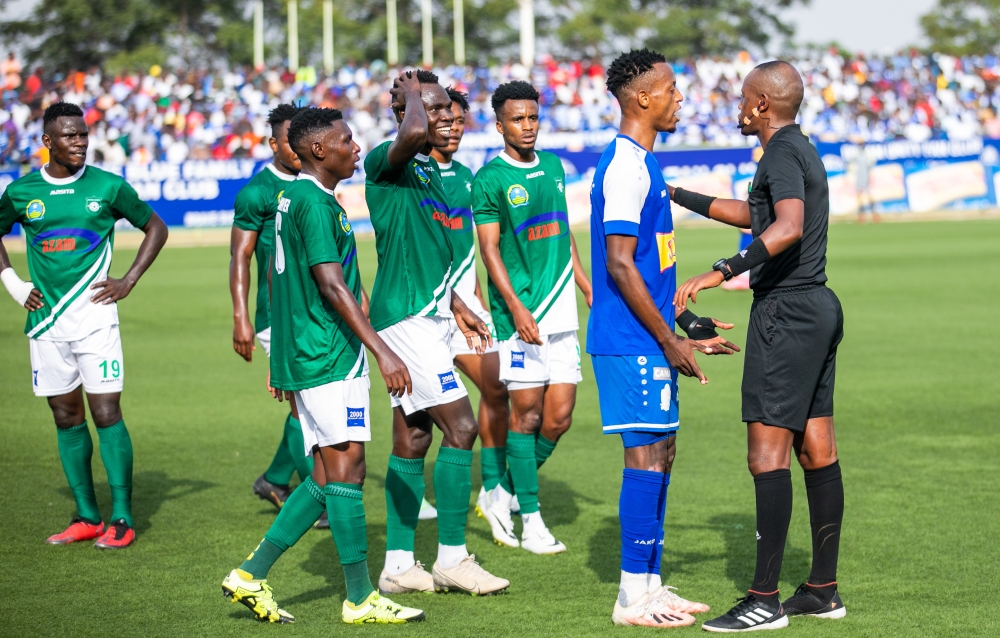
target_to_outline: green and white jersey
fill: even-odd
[[[516,294],[538,323],[540,334],[546,335],[575,330],[579,327],[574,280],[568,214],[564,191],[564,172],[560,159],[552,153],[538,151],[534,161],[529,163],[516,161],[503,152],[480,169],[474,180],[472,194],[474,218],[477,225],[500,223],[499,251]],[[491,280],[489,286],[490,305],[499,340],[507,340],[515,334],[513,316]]]
[[[233,225],[241,229],[258,233],[255,249],[255,257],[257,264],[257,286],[256,309],[254,323],[255,332],[260,332],[271,326],[270,300],[268,295],[267,272],[273,256],[275,235],[274,222],[278,201],[284,189],[294,180],[295,176],[282,173],[273,164],[269,164],[257,174],[238,192],[234,205],[235,213]]]
[[[118,324],[117,304],[93,304],[90,299],[96,291],[89,288],[92,284],[106,279],[111,265],[115,222],[124,218],[137,227],[146,226],[154,211],[139,198],[135,190],[121,177],[88,165],[69,178],[54,178],[48,175],[46,166],[11,183],[0,198],[0,236],[9,233],[14,223],[21,223],[25,234],[30,279],[36,288],[42,292],[44,307],[28,314],[25,331],[30,338],[53,341],[77,341],[102,328]]]
[[[452,268],[450,286],[466,304],[474,296],[476,280],[476,261],[473,220],[472,215],[472,183],[475,177],[469,168],[454,160],[447,165],[439,163],[440,174],[450,210],[449,214],[450,220],[452,251]]]
[[[357,299],[361,299],[361,281],[358,268],[355,237],[346,213],[336,200],[333,191],[326,189],[312,176],[300,174],[296,180],[288,185],[279,201],[275,218],[276,239],[272,278],[271,371],[271,385],[282,390],[303,390],[333,382],[368,375],[368,367],[365,349],[359,337],[351,330],[332,306],[321,294],[310,269],[314,265],[324,263],[341,263],[345,282]]]
[[[385,142],[370,151],[364,162],[366,174],[366,199],[375,233],[378,258],[378,268],[371,298],[370,319],[375,330],[382,330],[410,316],[434,316],[451,317],[451,289],[449,283],[452,260],[451,231],[447,198],[436,161],[428,156],[419,154],[399,169],[391,168],[386,157],[390,142]]]

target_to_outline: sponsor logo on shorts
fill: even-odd
[[[458,383],[454,371],[450,371],[445,373],[441,373],[437,375],[441,384],[442,392],[458,389]]]
[[[347,407],[347,427],[365,427],[365,408],[363,407],[357,408],[351,407]]]
[[[668,381],[672,379],[672,376],[669,367],[653,367],[654,376],[654,380],[666,380]]]
[[[529,199],[529,195],[526,189],[521,184],[514,184],[509,187],[507,191],[507,199],[511,206],[515,208],[527,205]]]
[[[519,368],[524,369],[525,365],[525,352],[521,351],[511,351],[511,368]]]
[[[101,198],[97,197],[88,197],[86,200],[86,208],[87,212],[94,214],[98,213],[102,207],[102,202]]]
[[[45,214],[45,208],[44,203],[40,200],[36,199],[29,202],[26,207],[26,217],[29,222],[36,221],[43,219]]]
[[[644,356],[639,356],[637,359],[637,363],[640,365],[645,365],[647,362],[647,358]]]

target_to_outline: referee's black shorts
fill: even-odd
[[[756,293],[751,310],[745,353],[745,363],[742,387],[742,420],[804,432],[807,419],[832,415],[837,348],[843,337],[843,314],[840,302],[834,292],[823,284],[799,287],[774,289],[763,294]]]

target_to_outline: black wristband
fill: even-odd
[[[674,188],[672,200],[678,204],[704,217],[709,218],[709,209],[712,203],[716,198],[688,191],[681,188]]]
[[[703,317],[699,317],[686,308],[676,319],[676,325],[682,329],[690,339],[699,340],[704,340],[716,337],[718,336],[714,323],[711,318]]]
[[[771,257],[763,241],[758,237],[752,241],[748,247],[727,260],[727,263],[733,276],[736,276],[768,261]]]

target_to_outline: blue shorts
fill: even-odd
[[[592,362],[598,389],[601,414],[604,434],[622,434],[627,447],[648,444],[674,434],[679,427],[677,391],[677,372],[662,354],[640,356],[636,355],[617,356],[611,355],[592,355]],[[639,437],[625,437],[624,433],[647,433],[661,436],[651,439],[646,435]],[[638,439],[633,445],[629,445],[629,438]]]

